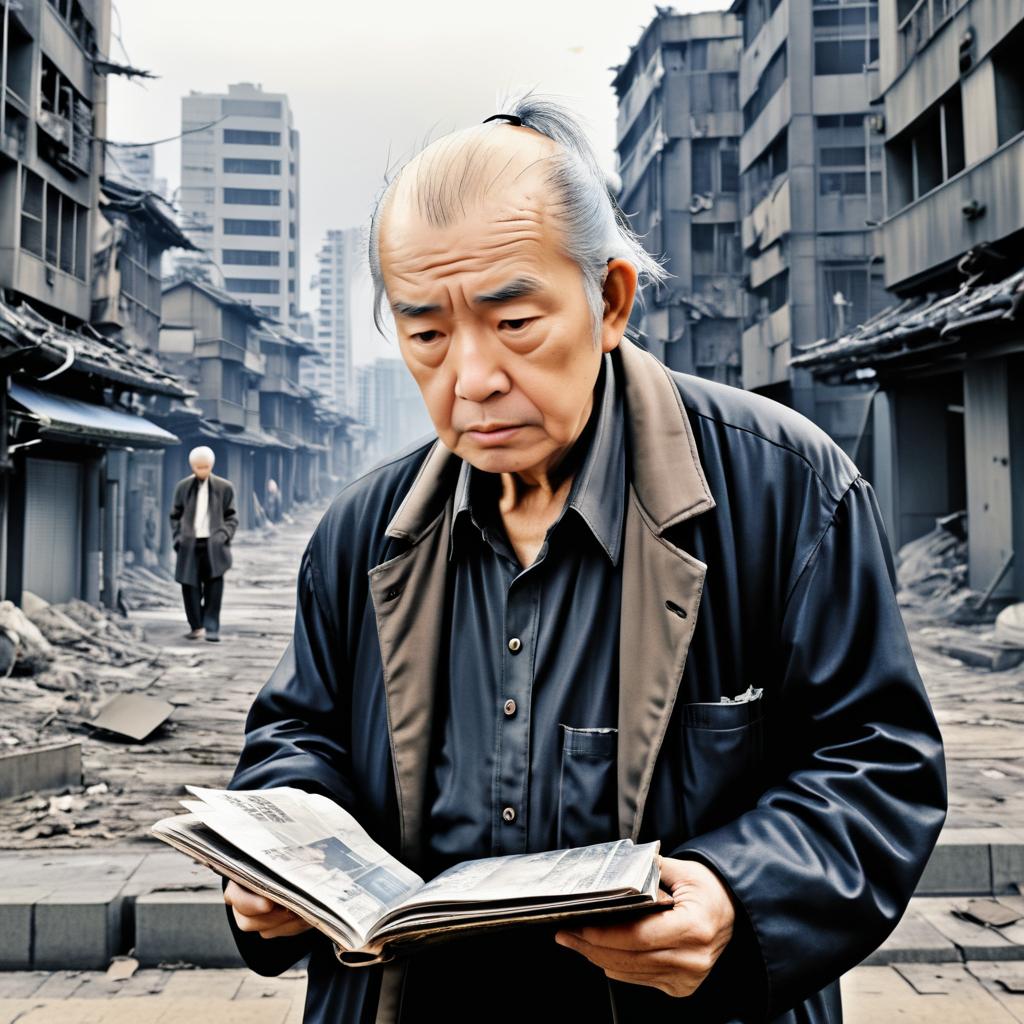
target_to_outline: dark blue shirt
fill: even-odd
[[[522,568],[503,528],[498,507],[500,476],[478,472],[464,462],[456,493],[450,545],[451,578],[447,672],[442,672],[428,794],[428,876],[464,859],[578,846],[617,838],[615,770],[621,565],[627,480],[622,397],[610,358],[606,356],[595,390],[594,407],[584,431],[566,458],[574,475],[567,502],[530,567]],[[588,1021],[609,1020],[607,988],[602,973],[579,956],[556,945],[548,931],[475,941],[470,948],[439,950],[436,956],[418,957],[410,980],[420,1005],[471,975],[479,987],[490,974],[499,987],[512,974],[530,982],[501,997],[535,1009],[537,990],[556,984],[570,1016],[586,1009]]]

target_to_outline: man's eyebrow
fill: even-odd
[[[399,300],[391,303],[392,310],[398,315],[409,318],[419,317],[439,312],[441,308],[438,304],[415,304],[407,303]]]
[[[544,285],[535,279],[527,277],[519,277],[505,284],[494,291],[476,296],[473,304],[497,304],[532,295],[542,290]]]

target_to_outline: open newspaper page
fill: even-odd
[[[373,924],[424,884],[421,878],[377,845],[349,813],[325,797],[286,787],[255,791],[226,791],[187,787],[199,800],[182,803],[210,829],[347,922],[362,945]]]
[[[255,860],[208,828],[195,815],[179,815],[157,822],[153,827],[154,835],[178,850],[249,889],[293,911],[314,927],[325,933],[339,946],[346,949],[358,948],[360,941],[349,925],[329,909],[294,889]]]
[[[370,938],[380,938],[394,924],[394,930],[428,924],[431,920],[452,919],[467,915],[479,920],[489,917],[509,917],[511,912],[524,912],[531,908],[546,909],[599,906],[602,901],[616,901],[621,905],[625,896],[652,897],[656,895],[659,875],[657,865],[658,842],[636,846],[628,839],[580,848],[466,861],[446,870],[395,906],[371,931]]]

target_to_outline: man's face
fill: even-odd
[[[210,475],[212,471],[212,463],[207,460],[199,459],[195,461],[191,462],[191,467],[196,478],[200,481],[206,480]]]
[[[401,353],[418,385],[441,442],[479,470],[495,473],[543,473],[556,464],[586,426],[603,353],[617,346],[622,331],[603,330],[601,344],[596,346],[580,268],[561,251],[558,223],[549,215],[540,169],[526,171],[506,187],[469,208],[464,219],[440,229],[427,223],[399,191],[382,222],[380,245],[383,277],[396,322]]]

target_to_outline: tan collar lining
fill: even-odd
[[[715,505],[698,457],[691,427],[677,388],[668,371],[659,361],[624,338],[619,348],[623,371],[627,425],[632,463],[632,479],[636,494],[659,533]],[[416,543],[436,517],[443,484],[456,457],[437,440],[431,449],[410,489],[387,529],[387,535]]]

